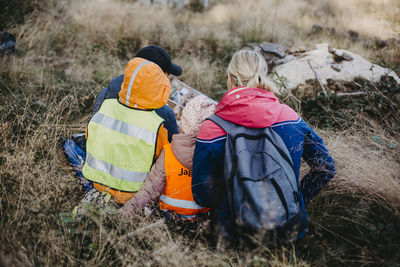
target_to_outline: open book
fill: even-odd
[[[171,92],[170,97],[168,102],[168,106],[173,110],[178,120],[178,118],[179,118],[183,108],[185,107],[187,102],[191,100],[193,98],[199,95],[204,95],[204,94],[181,81],[175,78],[174,77],[171,81]],[[216,105],[217,103],[215,100],[205,95],[210,101],[212,103]]]

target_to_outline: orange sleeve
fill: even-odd
[[[161,125],[159,131],[158,131],[156,152],[155,157],[158,158],[164,146],[164,145],[168,144],[168,133],[166,129],[165,130],[164,125]]]

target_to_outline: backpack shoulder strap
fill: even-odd
[[[225,120],[218,116],[214,114],[207,118],[207,119],[212,121],[222,128],[225,132],[230,133],[235,127],[236,129],[236,124],[233,123]]]

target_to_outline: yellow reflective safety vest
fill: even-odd
[[[154,160],[158,131],[164,120],[153,111],[149,111],[133,109],[119,103],[117,99],[108,99],[103,102],[99,111],[93,116],[88,125],[88,135],[86,149],[87,149],[86,158],[82,172],[85,178],[99,184],[124,192],[136,192],[140,189],[150,170]]]
[[[191,186],[192,180],[191,170],[184,167],[177,159],[173,153],[171,148],[171,144],[164,145],[165,157],[166,185],[163,193],[160,197],[159,202],[160,209],[171,210],[176,212],[183,219],[194,219],[199,212],[206,212],[210,209],[201,207],[194,202]]]

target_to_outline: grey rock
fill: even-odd
[[[328,79],[337,80],[342,80],[351,81],[358,77],[374,82],[380,81],[382,76],[392,76],[396,82],[400,84],[400,79],[395,72],[391,70],[372,63],[359,55],[351,52],[339,49],[335,49],[339,55],[347,54],[354,59],[350,61],[346,60],[342,60],[340,64],[340,72],[334,69],[335,66],[333,60],[334,55],[328,51],[328,44],[318,44],[315,49],[305,53],[298,57],[284,64],[278,65],[271,70],[273,73],[277,73],[276,77],[273,75],[269,75],[269,79],[276,84],[282,83],[280,79],[283,79],[288,82],[284,86],[289,89],[293,89],[311,79],[315,79],[315,75],[311,69],[308,62],[310,62],[320,78],[322,83],[326,83]]]
[[[335,52],[335,48],[334,50],[330,44],[328,46],[328,51],[332,54],[336,53]]]
[[[344,52],[343,51],[342,56],[344,59],[344,60],[351,61],[353,60],[353,58],[349,53],[345,52]]]
[[[278,56],[266,53],[262,53],[263,56],[266,62],[269,67],[273,67],[275,65],[274,61],[281,59]]]
[[[306,46],[300,46],[296,47],[293,47],[288,50],[288,53],[291,54],[295,54],[295,55],[307,52],[308,51]]]
[[[284,64],[289,62],[295,59],[296,57],[292,55],[288,55],[284,57],[285,58],[274,60],[273,62],[275,66],[278,65]]]
[[[341,70],[341,68],[340,64],[331,64],[331,68],[338,72],[342,71]]]
[[[277,43],[270,43],[264,42],[259,45],[261,49],[264,53],[269,53],[277,56],[280,58],[282,58],[286,56],[287,51],[287,47],[284,46],[284,45]]]
[[[329,44],[328,47],[328,52],[332,54],[334,57],[335,62],[340,62],[344,60],[351,61],[353,60],[353,58],[348,52],[344,51],[339,51],[335,49]]]
[[[348,61],[352,61],[353,59],[353,57],[348,53],[344,51],[340,51],[333,49],[329,50],[329,46],[328,45],[328,50],[330,53],[334,55],[334,59],[336,62],[340,62],[344,60]]]

